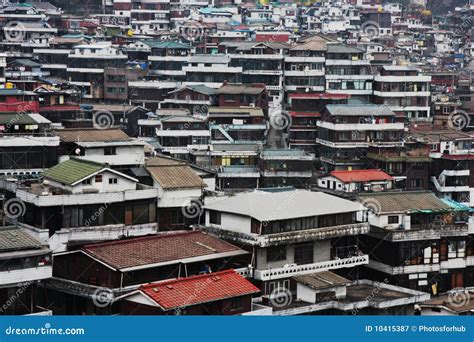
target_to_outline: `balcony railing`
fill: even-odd
[[[294,276],[314,273],[319,272],[352,267],[368,264],[369,263],[369,259],[368,255],[363,255],[343,259],[333,260],[309,264],[284,267],[267,269],[268,270],[255,270],[254,274],[254,278],[258,280],[265,281],[286,278]]]
[[[23,283],[46,279],[52,277],[52,266],[40,266],[36,267],[6,271],[0,272],[0,286],[3,285]]]

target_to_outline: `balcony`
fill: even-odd
[[[344,225],[321,228],[317,228],[273,234],[262,235],[252,234],[248,234],[201,225],[194,227],[210,233],[218,237],[232,242],[241,243],[262,247],[266,247],[276,245],[288,243],[293,243],[309,241],[330,239],[345,236],[353,236],[363,234],[367,234],[369,231],[369,224],[365,222],[363,223],[356,223]]]
[[[317,272],[327,271],[344,268],[348,268],[367,264],[369,263],[369,259],[368,255],[362,255],[343,259],[333,260],[309,264],[284,267],[262,270],[255,270],[254,274],[254,278],[258,280],[265,281],[292,277],[293,276],[309,274]]]
[[[119,224],[99,226],[87,226],[67,228],[63,228],[57,231],[49,239],[49,244],[51,249],[56,252],[66,251],[69,243],[76,242],[82,242],[89,241],[93,242],[98,241],[104,241],[117,240],[126,237],[138,237],[158,233],[158,223],[148,223],[146,224],[141,224],[131,225]]]
[[[0,286],[12,284],[23,283],[47,279],[52,277],[52,266],[39,266],[39,267],[20,269],[0,272]]]
[[[261,174],[265,177],[275,177],[296,178],[300,178],[302,177],[309,178],[313,176],[313,174],[311,170],[307,171],[301,171],[281,170],[263,170]]]
[[[147,188],[145,189],[129,190],[118,192],[94,193],[80,193],[70,194],[52,195],[49,193],[46,195],[36,194],[27,190],[18,189],[16,194],[18,198],[25,202],[30,203],[38,207],[62,206],[79,205],[97,204],[122,202],[134,200],[156,198],[158,194],[157,189],[151,188]]]
[[[428,97],[432,94],[428,91],[380,91],[374,90],[373,93],[375,96],[384,97],[401,97],[405,98],[418,97]]]
[[[392,131],[396,130],[400,131],[404,130],[404,123],[358,123],[336,124],[330,122],[320,121],[317,124],[318,127],[325,128],[330,130],[339,131],[355,131],[353,130],[362,131],[381,131],[385,130]]]
[[[355,223],[353,224],[348,224],[344,225],[310,229],[265,235],[259,235],[257,239],[258,245],[263,247],[282,244],[285,243],[292,243],[308,241],[321,240],[345,236],[353,236],[369,233],[369,223]]]
[[[364,59],[358,60],[354,60],[332,59],[326,59],[326,66],[338,66],[342,65],[351,66],[359,66],[370,65],[370,60],[362,60]]]
[[[442,192],[470,192],[470,188],[469,185],[453,186],[446,186],[445,184],[441,184],[438,179],[437,177],[431,177],[432,182],[435,186],[437,191]]]
[[[395,230],[387,229],[371,226],[370,231],[370,235],[384,240],[394,242],[411,241],[434,240],[438,240],[442,237],[459,236],[468,236],[469,232],[468,229],[468,225],[445,225],[440,223],[439,225],[434,224],[430,225],[430,224],[416,226],[412,226],[411,229],[399,230]]]
[[[365,141],[361,142],[350,141],[344,142],[336,142],[325,140],[320,138],[316,138],[316,143],[318,143],[322,145],[334,148],[351,148],[355,149],[360,148],[367,148],[369,147],[369,143]]]

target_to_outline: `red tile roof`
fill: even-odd
[[[209,274],[195,276],[162,282],[155,284],[150,284],[142,286],[140,290],[156,302],[162,308],[166,311],[182,307],[186,307],[224,299],[257,293],[259,289],[243,277],[233,270],[228,270]]]
[[[162,263],[172,263],[180,260],[200,257],[204,259],[210,259],[223,257],[223,253],[229,256],[238,255],[248,253],[231,244],[199,231],[193,231],[191,232],[180,232],[149,236],[124,240],[87,245],[83,247],[83,251],[87,254],[95,258],[116,269],[124,269],[137,267],[141,267],[145,268]]]
[[[333,171],[329,174],[336,178],[345,183],[356,182],[380,181],[387,180],[393,180],[393,177],[382,171],[377,169],[367,169],[363,170],[353,170],[337,171]]]
[[[289,111],[289,114],[293,117],[321,117],[321,113],[319,112],[313,112],[295,111]]]

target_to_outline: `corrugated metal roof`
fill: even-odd
[[[218,88],[216,93],[219,94],[242,94],[257,95],[263,93],[265,90],[265,86],[260,87],[249,85],[223,85],[219,89]]]
[[[208,209],[238,214],[255,218],[260,221],[271,221],[314,216],[327,215],[339,213],[360,211],[361,207],[360,204],[321,192],[316,192],[304,190],[296,190],[294,191],[278,192],[272,193],[260,191],[241,193],[231,197],[216,198],[205,204],[204,208]]]
[[[388,107],[384,105],[362,104],[353,104],[355,105],[347,104],[342,104],[340,105],[327,105],[326,108],[330,115],[339,116],[395,116],[394,112]]]
[[[454,206],[444,202],[435,196],[435,194],[429,191],[405,191],[401,192],[388,192],[382,193],[360,194],[359,197],[361,203],[370,203],[371,207],[377,207],[377,212],[381,213],[402,212],[417,212],[421,211],[436,212],[454,211],[459,210]]]
[[[18,112],[20,113],[0,113],[0,124],[5,125],[29,125],[45,123],[49,123],[51,122],[39,114],[34,114],[24,113]]]
[[[87,142],[99,142],[122,141],[127,141],[131,139],[126,133],[121,130],[117,128],[103,129],[87,129],[82,128],[78,129],[73,129],[57,130],[56,133],[60,138],[62,142],[74,142],[78,141]]]
[[[349,280],[334,273],[329,271],[320,272],[306,275],[293,277],[297,282],[308,286],[316,290],[330,288],[337,286],[341,286],[350,283]]]
[[[365,52],[361,49],[342,44],[338,44],[328,43],[327,46],[327,52],[330,53],[341,53],[339,54],[348,53],[356,53],[360,54]]]
[[[0,252],[6,252],[23,250],[32,249],[40,249],[43,247],[42,243],[35,239],[30,235],[21,229],[16,227],[2,227],[0,230]]]
[[[194,188],[200,188],[204,187],[204,183],[197,173],[193,171],[191,167],[187,165],[169,165],[165,166],[147,166],[148,171],[156,182],[159,183],[162,188],[167,189],[176,189],[183,188],[181,189]]]

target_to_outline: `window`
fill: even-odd
[[[275,261],[279,261],[286,260],[286,246],[273,246],[267,248],[267,262]]]
[[[243,297],[237,297],[232,299],[231,310],[239,310],[243,309],[244,304],[243,303]]]
[[[220,225],[221,223],[221,213],[217,211],[210,211],[210,223],[213,224]]]
[[[109,178],[109,184],[118,184],[118,178]]]
[[[116,152],[116,147],[105,147],[104,150],[104,155],[114,155],[118,154]]]
[[[92,178],[88,178],[90,179],[87,179],[83,181],[82,182],[83,185],[91,185],[92,183]]]
[[[314,248],[313,243],[302,243],[304,244],[295,245],[294,252],[294,262],[299,265],[313,263],[314,257],[313,259]]]
[[[96,175],[95,178],[95,182],[98,183],[102,182],[102,180],[103,176],[101,175]]]
[[[393,215],[395,216],[388,216],[388,224],[398,224],[399,222],[399,216]]]

